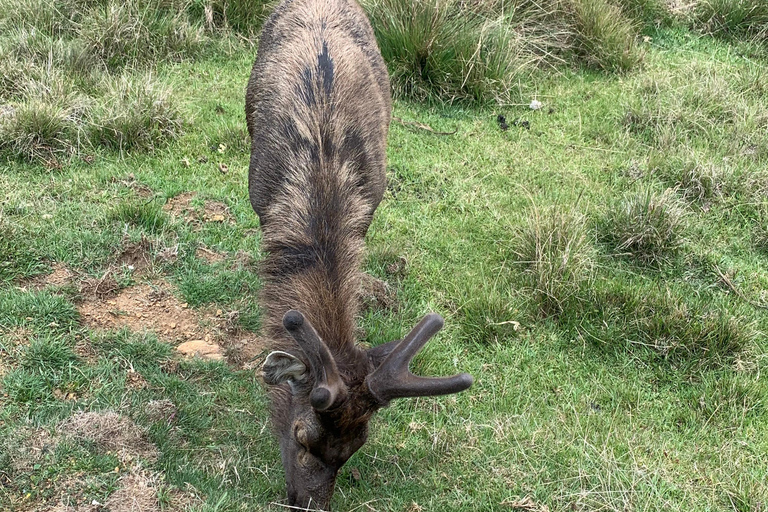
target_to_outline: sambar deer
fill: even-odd
[[[246,117],[252,144],[249,177],[250,201],[261,222],[265,259],[262,265],[263,288],[260,299],[264,314],[262,333],[273,349],[263,365],[263,379],[270,387],[273,427],[279,439],[290,507],[328,509],[339,468],[366,442],[370,416],[395,398],[451,394],[470,388],[473,378],[466,373],[444,378],[417,377],[407,369],[412,358],[444,324],[438,314],[428,314],[402,341],[397,340],[366,350],[356,345],[355,325],[361,276],[363,240],[386,187],[385,154],[391,107],[389,78],[371,27],[362,9],[352,0],[282,0],[263,27],[257,55],[246,91]]]

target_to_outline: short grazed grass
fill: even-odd
[[[768,504],[766,344],[768,325],[766,131],[768,87],[760,60],[739,41],[706,38],[631,10],[654,2],[614,2],[644,24],[650,41],[635,40],[643,64],[619,75],[578,67],[537,70],[510,86],[517,105],[486,107],[396,101],[394,116],[454,135],[440,135],[394,121],[389,140],[388,189],[368,235],[365,271],[388,283],[397,297],[389,306],[373,305],[361,314],[362,341],[372,345],[398,338],[427,311],[445,316],[445,328],[413,363],[420,374],[472,373],[477,383],[457,396],[399,401],[373,419],[370,439],[339,474],[334,510],[646,510],[701,511],[763,510]],[[0,197],[0,509],[24,512],[68,506],[83,511],[95,500],[113,510],[139,481],[153,510],[190,511],[283,510],[284,486],[278,446],[269,431],[267,398],[255,372],[264,354],[258,340],[260,232],[247,195],[248,143],[242,115],[243,90],[255,52],[218,50],[168,62],[137,69],[75,82],[68,76],[47,78],[59,86],[47,122],[38,121],[40,140],[1,139]],[[82,304],[101,304],[104,315],[126,319],[114,302],[121,292],[148,284],[147,308],[167,294],[225,341],[223,362],[184,359],[174,350],[173,333],[125,327],[106,331],[87,323]],[[147,132],[125,112],[106,111],[90,92],[105,90],[133,105],[129,111],[163,120],[163,102],[145,101],[142,87],[160,83],[181,125],[156,123]],[[54,144],[66,130],[99,133],[100,143],[79,154]],[[189,5],[207,37],[224,30],[223,4],[213,2],[213,27],[205,26],[204,3]],[[74,31],[79,20],[51,17],[43,3],[32,13],[58,32]],[[18,158],[18,146],[53,148],[58,161]],[[109,424],[121,425],[129,440],[103,440]],[[114,119],[114,123],[78,124],[77,119]],[[532,98],[543,102],[541,110],[528,109]],[[68,66],[79,67],[73,45]],[[238,12],[226,11],[231,26]]]

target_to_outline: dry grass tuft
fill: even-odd
[[[683,242],[682,234],[685,228],[685,215],[675,196],[675,189],[667,189],[662,194],[647,189],[642,191],[626,195],[619,204],[608,212],[607,221],[602,233],[604,239],[612,243],[618,253],[629,255],[641,263],[655,267],[659,267],[671,264],[679,248]]]
[[[524,264],[541,314],[546,316],[559,315],[583,299],[582,294],[585,285],[592,279],[593,259],[593,248],[588,235],[585,217],[572,209],[557,207],[542,210],[534,205],[529,211],[526,224],[516,232],[514,242],[516,255],[519,262]]]
[[[608,71],[626,71],[632,69],[640,62],[642,57],[636,46],[635,40],[637,33],[636,27],[624,16],[620,8],[606,0],[572,0],[571,4],[575,34],[575,51],[584,61],[589,66]]]
[[[104,412],[79,412],[63,421],[57,426],[57,431],[60,435],[70,437],[76,440],[84,440],[92,442],[105,451],[115,451],[121,459],[129,459],[139,457],[150,462],[156,460],[159,455],[156,446],[147,440],[144,431],[129,418],[110,411]]]
[[[111,512],[160,512],[161,508],[158,502],[158,476],[142,471],[127,473],[121,477],[119,481],[119,487],[115,492],[111,494],[104,505],[105,508]]]

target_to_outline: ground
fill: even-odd
[[[671,29],[651,33],[641,44],[643,66],[620,76],[569,68],[527,76],[514,104],[484,108],[396,102],[389,143],[388,190],[368,234],[360,338],[368,346],[399,338],[426,312],[438,311],[447,324],[412,365],[416,374],[437,375],[466,371],[476,377],[473,388],[456,396],[398,401],[372,419],[370,441],[341,470],[333,503],[335,510],[622,510],[764,510],[768,503],[766,344],[768,275],[764,245],[767,83],[764,56],[751,48]],[[279,451],[268,425],[268,399],[256,372],[268,348],[259,337],[259,227],[248,198],[243,92],[254,53],[160,65],[158,75],[172,85],[187,119],[182,138],[152,152],[99,151],[55,169],[10,158],[0,176],[3,235],[13,232],[12,260],[0,269],[0,508],[21,511],[283,510],[285,489]]]

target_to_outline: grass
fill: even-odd
[[[428,310],[445,316],[445,326],[412,364],[416,374],[468,372],[475,376],[475,386],[461,395],[396,402],[372,420],[369,442],[341,469],[333,504],[335,510],[494,510],[524,506],[533,510],[652,510],[693,511],[759,510],[768,503],[765,365],[768,297],[765,154],[766,82],[760,51],[749,35],[710,39],[655,14],[652,2],[614,2],[636,29],[632,39],[643,64],[616,74],[577,62],[557,63],[576,47],[521,47],[520,34],[540,35],[544,26],[557,33],[551,44],[576,41],[569,19],[545,26],[554,3],[465,3],[474,13],[467,26],[500,29],[525,66],[500,90],[481,73],[466,83],[408,77],[432,103],[414,102],[403,87],[393,115],[453,134],[442,136],[395,121],[389,136],[388,190],[368,234],[365,269],[395,290],[395,306],[368,308],[359,320],[363,342],[373,345],[401,337]],[[248,142],[242,119],[242,92],[255,52],[246,45],[232,47],[235,12],[213,3],[184,3],[185,20],[216,44],[193,52],[151,52],[118,70],[78,63],[101,62],[78,35],[88,16],[105,15],[72,0],[2,11],[4,27],[47,27],[20,45],[3,38],[0,62],[30,62],[22,82],[1,82],[0,126],[34,98],[58,129],[36,120],[41,138],[3,137],[0,209],[0,509],[23,512],[62,505],[83,507],[124,497],[133,478],[147,484],[152,504],[166,510],[278,510],[285,491],[278,445],[269,433],[268,398],[254,371],[263,355],[238,352],[241,339],[254,341],[259,325],[259,227],[247,195]],[[110,319],[127,319],[117,302],[147,284],[144,326],[153,304],[175,304],[200,320],[200,331],[227,340],[228,363],[181,358],[165,329],[96,327],[83,307],[90,305]],[[94,434],[65,435],[78,410],[114,419],[138,439],[115,449]],[[437,53],[434,61],[462,76],[460,60]],[[129,268],[126,252],[144,250],[146,268]],[[80,287],[95,280],[114,286],[101,296]],[[68,278],[46,286],[47,273],[64,268]],[[67,19],[51,14],[50,4],[78,15]],[[204,20],[207,5],[213,6],[212,26]],[[499,113],[508,119],[507,131],[496,122]],[[543,109],[529,110],[531,99],[542,101]],[[443,34],[451,45],[464,36]]]
[[[683,240],[683,232],[685,228],[685,218],[683,210],[676,200],[673,189],[667,189],[660,194],[648,188],[627,195],[607,213],[602,236],[611,243],[617,254],[628,255],[643,264],[659,267],[671,265]]]
[[[562,314],[566,309],[578,309],[584,289],[590,286],[593,263],[592,250],[584,216],[571,210],[564,210],[554,207],[544,212],[533,206],[530,211],[527,223],[516,235],[516,255],[519,261],[527,267],[527,273],[530,277],[532,294],[539,304],[540,312],[545,316]]]
[[[693,17],[696,24],[706,31],[718,35],[732,38],[747,37],[765,43],[768,39],[768,6],[759,0],[700,0],[694,4]]]

